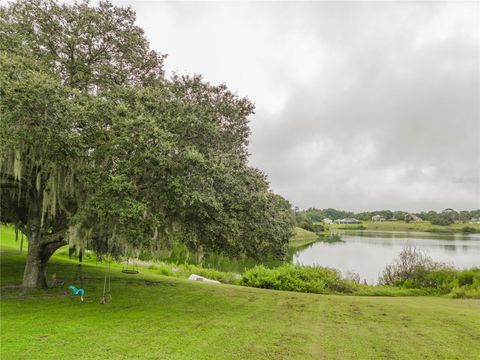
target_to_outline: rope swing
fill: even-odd
[[[110,269],[110,265],[111,261],[109,261],[107,266],[105,267],[105,271],[104,282],[102,298],[101,299],[100,304],[105,304],[109,303],[112,299],[111,292],[111,282]]]
[[[80,283],[80,287],[83,288],[83,283],[84,281],[82,265],[83,257],[83,249],[80,249],[78,258],[79,260],[74,280],[75,282],[79,282]]]

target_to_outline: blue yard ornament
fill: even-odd
[[[83,302],[84,290],[83,288],[78,288],[72,285],[71,285],[67,288],[71,289],[74,295],[79,295],[81,299],[82,303]]]

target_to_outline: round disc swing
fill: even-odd
[[[129,274],[137,274],[139,273],[137,265],[132,259],[132,265],[129,265],[129,260],[127,257],[127,260],[126,265],[121,269],[122,273]]]

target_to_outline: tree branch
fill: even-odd
[[[43,247],[42,252],[42,256],[44,260],[48,261],[48,260],[55,251],[62,246],[67,245],[67,241],[63,238],[61,238],[61,239],[55,242],[49,243],[45,246]]]
[[[67,230],[68,229],[63,229],[63,230],[56,232],[57,233],[47,235],[42,237],[42,239],[40,243],[43,245],[47,245],[59,242],[63,242],[67,245],[67,240],[66,242],[65,237]]]
[[[23,188],[30,189],[30,186],[26,180],[22,178],[23,179],[17,180],[2,180],[1,184],[0,182],[0,187],[3,189],[18,189],[21,182],[21,187]]]

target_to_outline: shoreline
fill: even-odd
[[[328,225],[329,229],[347,230],[366,231],[392,232],[407,233],[417,232],[447,234],[480,234],[480,224],[468,224],[458,223],[446,226],[434,225],[429,222],[423,222],[407,223],[398,221],[392,222],[394,221],[386,222],[364,222],[360,224],[332,224]]]

